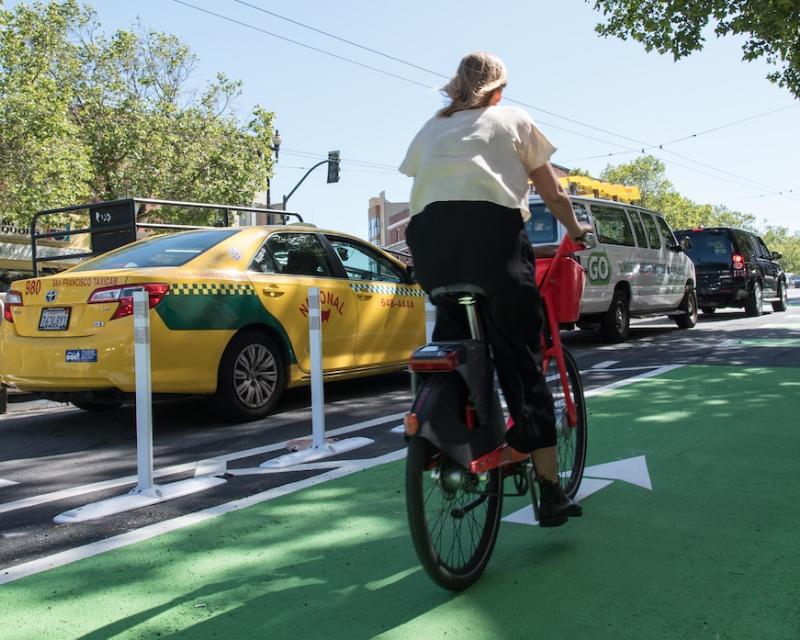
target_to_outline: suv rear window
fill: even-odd
[[[692,245],[687,253],[694,263],[699,265],[718,264],[729,265],[732,259],[732,248],[730,236],[727,230],[699,230],[695,231],[680,231],[677,235],[690,238]]]
[[[165,267],[182,266],[238,232],[238,229],[215,229],[211,230],[201,230],[160,236],[147,241],[127,246],[85,262],[72,270],[83,271],[151,267]]]

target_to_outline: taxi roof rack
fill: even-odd
[[[147,198],[127,198],[108,201],[101,201],[40,211],[34,214],[30,225],[31,237],[32,263],[34,278],[39,275],[39,263],[60,260],[77,260],[96,256],[137,240],[137,231],[142,228],[183,230],[225,227],[231,226],[231,213],[267,214],[267,224],[277,218],[287,225],[287,218],[296,218],[298,222],[303,223],[303,218],[299,213],[259,207],[166,200]],[[208,209],[217,210],[220,216],[217,224],[213,226],[139,222],[139,217],[151,212],[158,207],[173,207],[181,209]],[[44,239],[60,240],[71,235],[90,235],[91,251],[77,251],[56,255],[38,256],[37,241]],[[50,216],[83,212],[87,212],[89,217],[89,227],[77,229],[70,228],[43,232],[37,231],[39,221]]]

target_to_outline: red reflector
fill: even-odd
[[[4,302],[4,309],[3,316],[6,321],[14,323],[12,307],[17,306],[23,306],[22,295],[19,291],[12,290],[7,292],[5,301]]]
[[[109,320],[111,320],[133,315],[133,294],[135,290],[143,289],[149,293],[149,309],[155,308],[163,300],[169,289],[169,285],[161,283],[147,283],[143,284],[128,285],[121,287],[105,287],[94,290],[88,299],[87,304],[96,304],[114,302],[118,302],[117,308]]]
[[[744,268],[744,260],[742,255],[738,254],[734,254],[732,257],[733,263],[733,269],[739,270]]]
[[[403,420],[406,435],[411,436],[416,435],[419,429],[419,423],[417,415],[413,413],[407,413]]]
[[[414,372],[450,371],[454,371],[458,365],[458,354],[454,350],[443,357],[433,358],[415,358],[411,360],[409,368]]]

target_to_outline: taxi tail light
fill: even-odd
[[[110,320],[126,317],[133,314],[133,292],[142,288],[148,292],[149,304],[150,309],[154,308],[163,300],[169,289],[169,285],[161,283],[146,283],[119,287],[115,286],[99,288],[92,292],[87,302],[89,304],[97,304],[118,302],[118,305]]]
[[[22,294],[18,291],[11,290],[7,292],[4,304],[4,311],[3,315],[5,320],[9,322],[14,322],[12,307],[17,306],[23,306]]]
[[[744,259],[742,255],[738,254],[734,254],[732,257],[733,266],[734,270],[744,270]]]

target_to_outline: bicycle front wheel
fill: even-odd
[[[498,535],[502,503],[502,480],[498,468],[484,474],[472,474],[440,452],[426,440],[416,437],[410,439],[406,467],[406,490],[407,512],[412,540],[422,566],[436,583],[448,590],[459,591],[468,587],[481,576],[489,560]]]
[[[567,390],[576,408],[577,422],[574,426],[570,426],[567,411],[566,396],[555,357],[550,360],[548,369],[545,373],[547,383],[554,400],[557,436],[557,452],[560,482],[564,492],[569,498],[574,498],[578,491],[582,479],[585,466],[587,446],[587,414],[582,382],[577,364],[571,353],[565,347],[563,350],[569,389]]]

